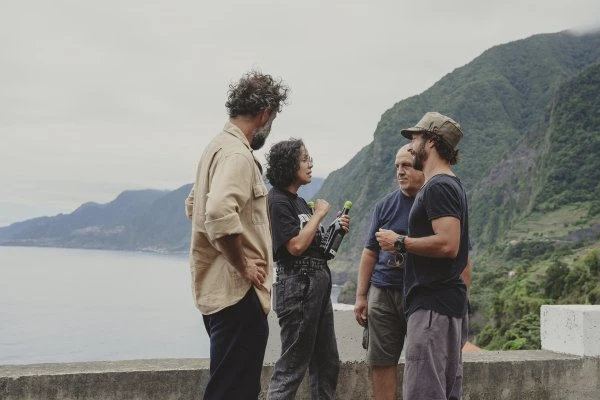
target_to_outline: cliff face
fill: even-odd
[[[597,64],[600,60],[600,34],[578,36],[565,32],[554,34],[540,35],[489,49],[470,63],[448,74],[422,94],[400,101],[384,113],[375,131],[373,140],[342,168],[330,174],[317,195],[328,199],[333,204],[342,204],[345,199],[353,200],[353,229],[343,243],[336,265],[339,273],[346,271],[350,277],[355,270],[374,203],[396,187],[393,162],[396,150],[407,142],[398,132],[403,128],[413,126],[426,111],[435,110],[450,116],[460,122],[465,135],[459,146],[462,159],[453,169],[467,187],[470,203],[470,232],[475,246],[479,251],[496,244],[516,222],[534,211],[549,209],[585,199],[591,201],[596,187],[595,172],[600,166],[597,155],[596,115],[600,109],[592,94],[597,88]],[[574,177],[582,168],[586,173],[578,187],[587,194],[569,195]],[[574,143],[586,143],[588,156],[582,157],[574,147],[565,145],[564,140]],[[587,81],[588,89],[575,100],[573,85],[580,81]],[[574,120],[579,114],[584,115],[575,126]]]

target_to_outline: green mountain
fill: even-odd
[[[535,197],[494,246],[489,246],[479,257],[482,272],[474,282],[480,287],[473,292],[474,307],[479,311],[471,324],[478,336],[478,344],[490,348],[519,349],[538,348],[540,344],[539,331],[539,308],[541,304],[600,304],[600,200],[599,194],[600,171],[597,158],[600,151],[600,64],[594,64],[560,86],[550,109],[548,127],[545,132],[541,154],[532,170],[537,183]],[[518,181],[520,187],[528,184],[525,177]]]
[[[40,217],[16,223],[0,229],[0,245],[20,245],[85,248],[126,250],[130,248],[132,229],[136,221],[150,210],[154,204],[166,195],[168,191],[152,190],[138,190],[136,191],[125,191],[120,194],[111,202],[104,204],[92,202],[85,203],[69,214],[61,214],[51,217]]]
[[[342,204],[345,199],[353,200],[353,230],[343,244],[341,258],[348,261],[357,259],[373,205],[381,197],[396,188],[393,164],[396,150],[407,141],[399,134],[400,129],[411,126],[427,111],[437,110],[453,117],[462,125],[465,135],[460,145],[462,160],[454,169],[469,190],[471,204],[471,234],[478,245],[493,243],[498,235],[522,212],[530,211],[537,196],[544,186],[543,178],[548,172],[543,163],[551,113],[556,104],[559,87],[600,60],[600,34],[578,36],[564,32],[536,36],[490,49],[468,64],[447,75],[422,94],[400,101],[384,113],[375,130],[373,142],[365,147],[342,168],[330,174],[317,195],[335,204]],[[528,183],[523,188],[512,185],[515,177]],[[494,190],[493,196],[489,188],[501,188],[506,190]]]
[[[347,199],[354,200],[352,231],[346,238],[334,263],[334,276],[340,281],[355,279],[359,257],[374,203],[385,194],[396,189],[393,162],[396,150],[407,141],[399,134],[400,129],[412,126],[425,112],[434,110],[451,116],[461,124],[465,135],[459,146],[462,160],[454,169],[468,190],[475,279],[471,298],[476,312],[472,317],[471,329],[476,334],[486,330],[480,344],[491,347],[530,348],[539,346],[534,336],[527,338],[514,334],[537,326],[539,337],[539,305],[574,298],[584,301],[596,301],[597,297],[584,295],[572,296],[565,292],[553,300],[544,293],[549,265],[564,265],[570,272],[590,256],[592,266],[600,229],[600,157],[600,74],[600,33],[578,35],[562,32],[535,36],[489,49],[470,63],[449,73],[422,94],[400,101],[383,114],[374,133],[374,140],[341,169],[330,174],[318,195],[337,205]],[[517,292],[523,294],[521,305],[514,301]]]

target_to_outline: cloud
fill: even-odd
[[[600,12],[600,3],[595,0],[574,0],[570,2],[521,1],[485,2],[471,0],[407,2],[383,1],[280,2],[272,0],[214,2],[182,0],[78,2],[69,0],[25,0],[4,5],[0,18],[0,139],[0,181],[16,205],[47,192],[40,203],[55,204],[56,195],[74,199],[64,204],[66,213],[77,206],[80,199],[108,202],[122,190],[138,187],[175,188],[193,180],[197,162],[202,149],[226,121],[224,102],[228,85],[253,66],[283,78],[292,88],[290,103],[276,120],[268,144],[294,136],[303,138],[315,160],[315,175],[324,176],[343,165],[370,141],[382,113],[397,101],[422,92],[446,74],[472,60],[489,47],[535,34],[594,25]],[[57,187],[56,178],[66,181]]]

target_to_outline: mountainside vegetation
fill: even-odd
[[[400,101],[384,113],[375,131],[373,142],[365,147],[344,167],[330,174],[318,195],[337,205],[346,199],[354,199],[352,231],[345,240],[334,263],[334,275],[340,284],[347,281],[341,295],[349,302],[353,302],[356,273],[365,235],[375,201],[396,188],[393,162],[396,150],[407,142],[398,132],[403,128],[413,126],[425,112],[435,110],[452,117],[460,123],[465,135],[459,146],[463,160],[453,168],[467,188],[469,199],[470,233],[473,246],[474,283],[471,292],[472,313],[470,327],[476,343],[488,349],[518,349],[539,348],[539,309],[542,304],[586,303],[599,304],[597,264],[600,228],[600,120],[600,34],[577,35],[563,32],[540,35],[492,48],[471,62],[447,75],[422,94]]]
[[[505,231],[516,218],[518,213],[531,211],[537,195],[544,185],[543,155],[548,152],[545,139],[550,125],[550,114],[561,85],[600,61],[600,34],[578,36],[566,33],[540,35],[492,48],[467,65],[453,71],[420,95],[400,101],[384,113],[375,130],[373,142],[365,147],[342,168],[331,173],[318,194],[334,204],[342,204],[346,199],[353,200],[353,230],[342,246],[341,260],[357,260],[372,208],[377,200],[397,188],[393,163],[397,149],[407,142],[398,132],[403,128],[413,126],[425,112],[435,110],[451,116],[462,125],[465,135],[459,146],[462,159],[454,168],[469,192],[471,233],[477,245],[494,243],[497,235]],[[521,187],[515,185],[515,180],[525,181]]]
[[[545,132],[543,152],[537,163],[539,170],[536,179],[539,183],[535,197],[529,206],[494,245],[484,249],[479,258],[482,274],[476,275],[472,300],[475,311],[470,328],[477,334],[477,344],[493,349],[532,349],[540,347],[539,326],[540,305],[545,304],[600,304],[600,214],[599,191],[600,173],[598,157],[600,150],[600,64],[594,64],[560,86],[550,109],[549,125]],[[527,176],[520,183],[527,184]]]

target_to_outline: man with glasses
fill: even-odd
[[[374,399],[396,399],[397,366],[404,343],[406,331],[406,320],[403,306],[404,256],[398,253],[382,251],[375,235],[381,227],[405,236],[408,231],[408,217],[416,195],[424,181],[423,172],[413,169],[413,157],[409,151],[409,144],[398,150],[395,160],[396,174],[399,189],[387,195],[377,203],[374,210],[371,224],[359,267],[355,308],[355,317],[359,325],[363,326],[368,334],[366,360],[371,369],[371,376]]]

